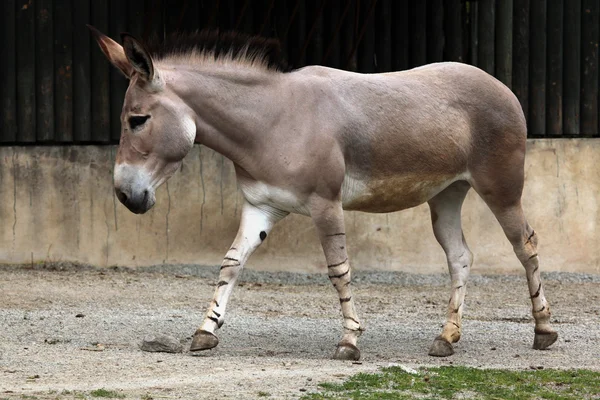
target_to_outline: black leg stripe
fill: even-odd
[[[538,287],[537,291],[533,296],[532,294],[531,299],[533,299],[539,297],[542,284],[541,285],[541,281]]]
[[[352,297],[348,297],[346,298],[342,298],[338,299],[340,300],[340,303],[348,302],[350,301]]]
[[[213,313],[218,317],[222,316],[221,315],[221,314],[217,312],[214,310],[213,309]]]
[[[229,260],[234,261],[238,263],[239,263],[239,260],[231,257],[224,257],[225,260]]]
[[[212,316],[209,316],[211,317],[207,317],[214,322],[218,325],[219,325],[219,320],[216,318]]]
[[[525,243],[525,244],[529,243],[532,238],[535,234],[535,231],[532,231],[531,235],[530,235]]]
[[[222,265],[220,268],[220,270],[231,267],[236,267],[240,266],[239,262],[238,264],[226,265]]]
[[[536,254],[534,254],[531,256],[530,256],[528,260],[530,260],[538,256],[537,252]]]
[[[337,267],[342,265],[348,261],[348,258],[346,258],[346,259],[339,263],[328,265],[328,268],[332,268]]]
[[[347,271],[338,275],[329,275],[329,277],[330,279],[335,278],[340,278],[346,275],[350,272],[350,269],[347,270]]]
[[[226,281],[220,281],[217,283],[217,287],[220,287],[228,284],[228,282]]]
[[[326,235],[327,237],[340,236],[345,236],[345,233],[336,233],[334,234],[330,234]]]
[[[541,306],[543,307],[539,310],[535,312],[539,312],[537,313],[544,311],[546,307],[545,306]]]
[[[346,319],[348,319],[354,322],[359,325],[360,325],[359,321],[358,321],[355,319],[350,317],[346,317]]]
[[[458,289],[457,290],[462,288],[464,285],[461,285],[457,287],[454,289]]]
[[[217,307],[219,307],[219,303],[215,300],[213,300],[213,301]]]

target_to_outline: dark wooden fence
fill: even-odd
[[[8,144],[49,143],[113,143],[119,140],[120,125],[119,118],[126,82],[106,61],[84,25],[90,23],[116,39],[123,30],[140,37],[207,28],[230,29],[280,38],[291,67],[318,64],[363,72],[402,70],[427,63],[448,60],[471,63],[495,75],[518,95],[528,120],[530,137],[563,137],[598,136],[598,54],[600,5],[598,0],[350,0],[44,0],[1,0],[0,5],[0,96],[1,122],[0,142]]]

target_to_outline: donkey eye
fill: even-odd
[[[133,116],[129,118],[129,122],[130,128],[131,130],[135,130],[138,127],[143,125],[150,118],[149,114],[145,116]]]

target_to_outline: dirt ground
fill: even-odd
[[[370,372],[391,364],[401,364],[412,367],[427,365],[466,365],[478,367],[543,368],[585,368],[600,370],[600,321],[599,316],[600,276],[560,273],[544,274],[547,298],[552,306],[554,323],[560,334],[559,341],[548,351],[532,351],[533,324],[524,276],[472,276],[469,282],[462,340],[456,347],[456,354],[446,360],[427,356],[428,346],[440,330],[449,294],[449,277],[373,272],[355,273],[355,296],[359,313],[368,328],[359,342],[363,357],[360,363],[334,361],[330,359],[341,331],[341,318],[336,294],[325,275],[279,274],[244,271],[243,282],[234,292],[217,349],[195,355],[187,352],[175,354],[141,352],[139,345],[145,335],[163,333],[179,338],[188,346],[210,300],[218,269],[186,266],[160,267],[138,271],[69,266],[37,267],[32,269],[8,267],[0,268],[0,398],[65,398],[65,390],[89,396],[91,390],[102,388],[115,391],[129,398],[245,398],[295,398],[317,390],[319,382],[338,381],[358,372]]]

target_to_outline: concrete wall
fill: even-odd
[[[196,146],[186,159],[182,169],[157,192],[157,204],[153,210],[142,216],[133,215],[114,198],[111,175],[116,147],[0,147],[0,263],[22,263],[52,261],[74,261],[103,266],[119,265],[136,266],[166,263],[218,265],[235,235],[242,201],[231,162],[204,147]],[[531,224],[540,235],[540,253],[543,270],[600,273],[600,139],[568,140],[530,140],[526,166],[525,209]],[[351,261],[356,269],[380,269],[427,273],[446,272],[445,256],[432,235],[427,205],[423,206],[386,216],[347,212],[347,235]],[[290,216],[276,227],[266,242],[250,260],[249,267],[262,270],[325,271],[325,262],[309,217]],[[463,209],[465,236],[475,255],[475,270],[481,272],[522,271],[519,264],[494,217],[472,190]]]

